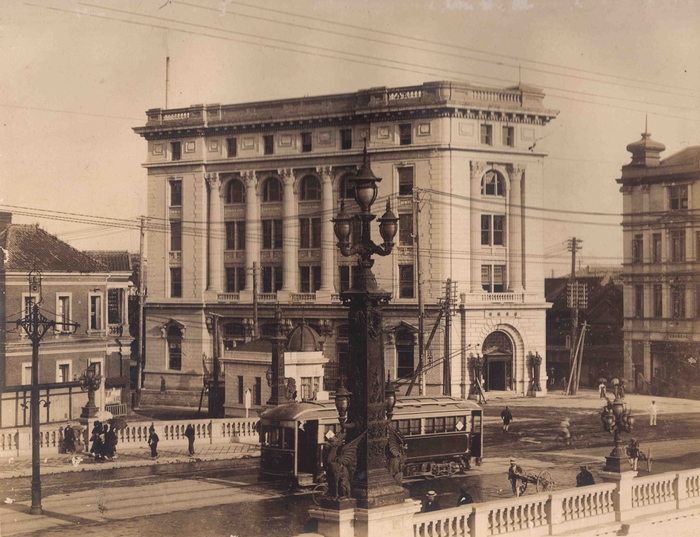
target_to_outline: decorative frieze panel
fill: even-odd
[[[321,262],[321,250],[317,248],[315,249],[299,249],[298,258],[300,262]]]
[[[412,197],[408,196],[401,196],[397,198],[396,205],[397,203],[396,209],[398,213],[412,213],[413,209]]]
[[[334,131],[322,131],[318,133],[318,146],[330,146],[334,145]]]
[[[237,263],[239,264],[245,262],[246,256],[244,250],[228,250],[224,252],[224,262],[227,264],[232,264]]]
[[[169,218],[172,220],[180,220],[182,217],[182,207],[178,206],[173,206],[175,207],[169,207]]]
[[[531,128],[522,128],[521,131],[521,139],[525,141],[534,141],[535,139],[535,129]]]
[[[169,253],[169,261],[171,266],[181,266],[182,261],[182,257],[181,252],[177,251],[172,251],[170,252]]]
[[[164,152],[164,147],[163,143],[155,143],[153,146],[153,154],[156,155],[162,155]]]
[[[279,147],[293,147],[294,138],[293,135],[289,134],[283,134],[279,136],[278,143]]]
[[[317,200],[313,200],[311,201],[300,201],[298,207],[298,212],[299,216],[312,215],[316,216],[320,215],[322,210],[321,201]]]
[[[278,216],[282,216],[282,204],[279,202],[274,202],[270,203],[263,203],[261,206],[261,215],[263,218],[267,217]]]
[[[212,139],[214,140],[209,140],[208,144],[208,148],[209,152],[219,152],[219,147],[220,147],[218,139]]]
[[[283,250],[261,250],[260,257],[261,255],[261,261],[263,262],[278,263],[282,264],[283,254]]]
[[[186,153],[194,153],[196,150],[196,142],[194,141],[186,141],[184,145],[184,149]]]
[[[422,123],[418,125],[418,130],[417,132],[418,136],[427,136],[431,134],[431,124],[429,123]]]
[[[389,139],[391,134],[389,126],[379,126],[377,130],[377,138],[380,139]]]
[[[224,218],[227,220],[241,220],[245,219],[245,204],[237,204],[235,205],[224,205]]]
[[[475,123],[459,122],[459,135],[464,136],[473,137],[475,132]]]
[[[242,138],[241,143],[241,148],[244,149],[250,150],[255,148],[255,138],[251,136],[252,137],[246,137]]]

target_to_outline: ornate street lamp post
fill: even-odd
[[[284,355],[285,337],[283,333],[282,318],[281,308],[278,304],[275,310],[275,335],[270,338],[272,343],[272,363],[269,372],[268,384],[271,388],[271,393],[270,398],[265,405],[269,406],[277,406],[288,403],[285,373],[285,364]],[[266,372],[266,378],[268,377]]]
[[[631,432],[635,419],[630,410],[617,393],[614,401],[609,401],[603,409],[601,413],[601,419],[603,426],[606,431],[614,433],[614,441],[615,447],[606,459],[605,471],[619,473],[621,472],[621,462],[623,455],[621,436],[620,432]]]
[[[100,388],[102,377],[96,374],[96,369],[94,364],[92,364],[84,371],[83,375],[79,378],[80,386],[83,391],[87,391],[88,395],[88,399],[87,404],[82,408],[81,418],[89,421],[92,418],[97,414],[98,408],[95,404],[95,392]]]
[[[349,362],[347,366],[348,387],[352,393],[353,401],[347,410],[347,442],[359,439],[357,467],[351,481],[351,496],[356,499],[359,508],[372,508],[404,502],[404,489],[395,483],[388,472],[386,455],[387,431],[383,352],[382,345],[382,306],[390,300],[391,294],[379,288],[374,274],[371,269],[374,263],[373,255],[387,256],[392,252],[398,219],[391,210],[388,199],[385,213],[378,221],[383,244],[377,245],[371,239],[370,224],[376,217],[370,212],[377,195],[377,184],[381,179],[375,176],[370,167],[365,140],[363,165],[355,177],[349,180],[354,188],[354,196],[361,212],[353,217],[346,214],[343,200],[338,216],[333,220],[339,249],[344,257],[357,255],[359,275],[352,288],[341,293],[341,301],[350,308],[348,315],[351,337],[349,345]],[[362,236],[351,246],[349,239],[352,228],[352,222],[357,220],[361,222]]]

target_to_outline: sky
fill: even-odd
[[[145,124],[147,108],[165,107],[165,57],[170,57],[169,109],[200,103],[234,103],[348,92],[379,86],[407,86],[434,80],[456,80],[489,87],[508,87],[520,82],[544,89],[546,107],[561,111],[537,146],[550,154],[545,161],[545,207],[549,209],[545,241],[546,275],[567,275],[571,264],[565,241],[573,236],[583,240],[579,265],[619,265],[622,260],[621,227],[622,196],[615,181],[630,158],[626,145],[639,139],[646,122],[653,139],[667,145],[663,158],[691,145],[700,145],[700,61],[699,0],[344,0],[256,0],[234,1],[198,0],[0,0],[0,210],[13,211],[15,223],[36,223],[79,249],[139,249],[138,216],[145,213],[146,143],[131,128]]]

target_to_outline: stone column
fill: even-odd
[[[508,270],[509,290],[516,293],[522,293],[524,289],[522,280],[523,268],[522,227],[522,196],[521,183],[525,167],[520,165],[508,165],[508,171],[510,178],[510,188],[508,193],[509,221],[507,224],[508,232]]]
[[[208,283],[207,290],[219,293],[224,292],[224,253],[225,229],[222,200],[220,191],[221,181],[217,173],[206,173],[205,178],[207,186],[209,207],[208,222],[208,247],[209,251],[208,262]]]
[[[254,171],[245,171],[241,175],[246,187],[246,231],[245,238],[246,260],[245,264],[246,268],[245,292],[252,295],[253,291],[253,262],[257,263],[258,271],[260,268],[260,252],[262,240],[260,217],[260,204],[257,193],[257,178]]]
[[[321,288],[318,290],[324,294],[332,294],[336,292],[334,283],[335,269],[335,238],[332,219],[334,215],[332,179],[332,167],[318,167],[317,170],[321,176],[322,190],[321,231]]]
[[[478,254],[481,247],[481,215],[485,208],[481,204],[475,201],[481,198],[481,180],[487,166],[485,162],[477,161],[471,161],[470,184],[471,209],[470,213],[471,243],[470,280],[470,293],[481,293],[483,290],[481,284],[481,256]]]
[[[298,292],[298,274],[299,270],[298,266],[299,234],[299,227],[298,204],[294,190],[295,177],[292,169],[279,170],[284,186],[283,199],[283,283],[282,292],[294,293]]]

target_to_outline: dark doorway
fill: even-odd
[[[488,361],[488,390],[495,390],[506,391],[506,361]]]
[[[482,348],[485,361],[484,365],[485,387],[486,391],[493,390],[502,391],[513,389],[512,382],[513,347],[510,338],[505,332],[499,331],[494,331],[485,339]]]

